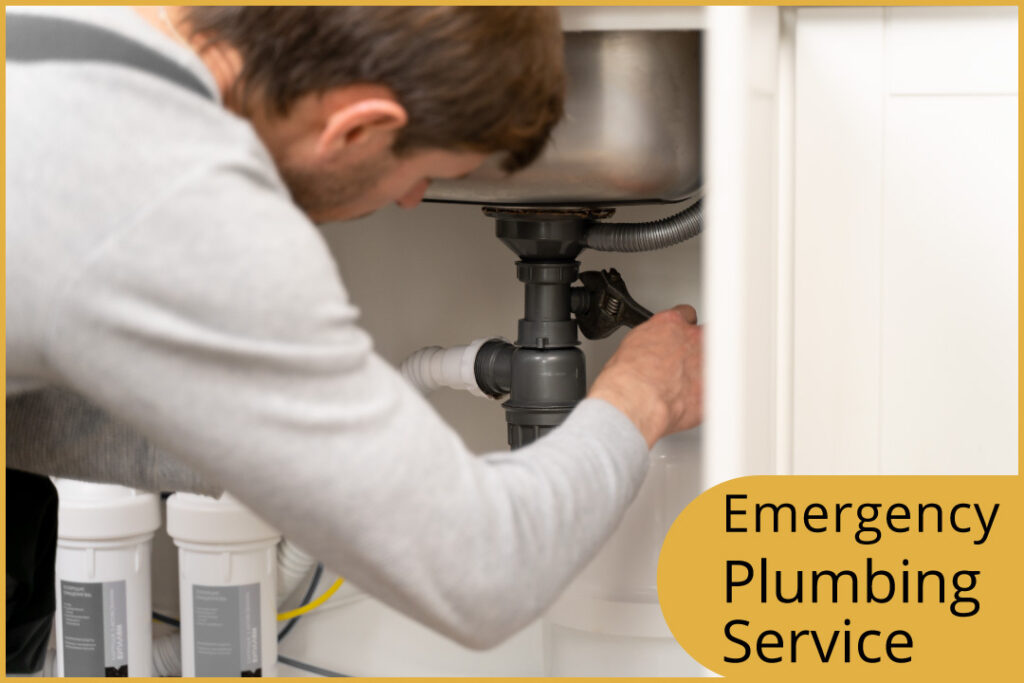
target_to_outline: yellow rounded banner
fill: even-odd
[[[667,535],[660,557],[657,584],[664,617],[676,638],[694,659],[720,674],[756,674],[759,679],[807,677],[822,680],[864,680],[868,675],[907,676],[975,677],[984,672],[1020,672],[1019,661],[1024,648],[1024,528],[1022,524],[1020,478],[983,476],[765,477],[734,479],[703,493],[684,510]]]

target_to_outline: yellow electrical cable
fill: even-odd
[[[340,587],[344,583],[344,579],[339,577],[330,587],[319,596],[312,600],[308,603],[299,607],[277,615],[277,621],[287,621],[312,611],[319,607],[331,597]]]

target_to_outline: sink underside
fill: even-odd
[[[435,181],[425,197],[433,201],[512,205],[604,205],[678,202],[698,195],[702,186],[701,144],[700,31],[612,31],[565,33],[568,82],[565,119],[554,129],[551,141],[539,160],[529,167],[509,176],[499,168],[497,158],[490,160],[481,169],[464,179]]]

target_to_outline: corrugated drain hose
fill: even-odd
[[[598,251],[623,252],[635,252],[656,250],[688,240],[702,233],[703,225],[702,199],[677,214],[656,221],[633,223],[595,222],[590,225],[585,236],[586,247]]]

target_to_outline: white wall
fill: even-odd
[[[359,221],[327,226],[324,232],[351,298],[362,310],[361,324],[373,335],[377,351],[395,365],[421,346],[460,344],[482,337],[501,336],[514,340],[517,321],[523,314],[523,287],[515,277],[515,255],[494,237],[494,223],[473,206],[426,203],[410,212],[391,207]],[[649,254],[611,254],[586,251],[581,255],[582,270],[617,267],[635,299],[654,311],[680,303],[693,303],[700,312],[701,237],[690,242]],[[507,448],[504,415],[499,403],[444,389],[431,395],[431,401],[476,452]],[[626,331],[620,330],[608,339],[593,342],[584,340],[582,347],[587,356],[588,380],[593,380]],[[622,207],[615,219],[639,221],[662,217],[673,211],[673,206]]]

